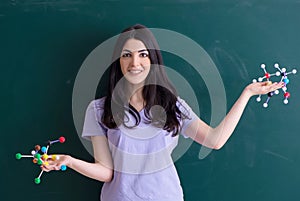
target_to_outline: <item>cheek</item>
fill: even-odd
[[[147,74],[149,73],[151,66],[151,64],[150,59],[148,60],[143,61],[143,64],[142,64],[144,67]]]
[[[121,60],[120,61],[120,65],[122,73],[125,74],[127,71],[127,63],[125,61]]]
[[[150,70],[151,66],[152,65],[148,64],[146,66],[145,64],[145,69],[148,73]]]
[[[149,57],[147,60],[146,58],[143,62],[143,66],[145,66],[150,67],[151,63]]]

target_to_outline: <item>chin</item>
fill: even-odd
[[[127,82],[132,85],[143,85],[146,79],[147,78],[136,78],[126,77]]]

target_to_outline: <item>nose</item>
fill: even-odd
[[[134,67],[136,67],[140,65],[140,59],[138,55],[139,54],[133,54],[132,59],[131,65]]]

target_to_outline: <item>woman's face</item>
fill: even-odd
[[[135,39],[129,39],[124,45],[124,46],[121,53],[120,62],[121,70],[127,81],[132,84],[140,84],[144,82],[150,70],[150,66],[151,62],[150,63],[149,53],[143,42],[139,40]]]

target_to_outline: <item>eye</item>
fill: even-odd
[[[139,56],[144,57],[148,57],[150,55],[148,53],[144,52],[139,54],[141,55]]]
[[[129,57],[132,55],[129,53],[126,53],[122,54],[123,59],[124,58]]]

